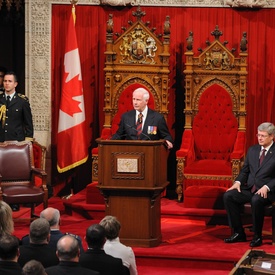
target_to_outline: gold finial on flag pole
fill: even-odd
[[[78,0],[72,0],[70,1],[72,5],[72,10],[74,25],[76,21],[75,6],[77,4]]]

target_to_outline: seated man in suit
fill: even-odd
[[[46,268],[46,271],[47,275],[60,275],[64,274],[69,275],[97,275],[101,274],[97,272],[90,269],[85,268],[80,265],[79,261],[80,251],[79,246],[77,240],[73,237],[69,235],[65,235],[58,241],[57,246],[57,255],[60,261],[58,265],[53,266]]]
[[[170,134],[164,117],[159,113],[148,108],[149,92],[143,88],[137,88],[133,93],[133,104],[134,110],[127,112],[122,115],[121,120],[118,131],[112,136],[112,140],[119,140],[123,139],[132,140],[155,140],[164,139],[166,143],[168,149],[173,149],[173,140]]]
[[[80,255],[80,262],[81,266],[100,272],[101,275],[118,275],[129,274],[124,271],[124,267],[120,258],[115,258],[105,253],[103,246],[106,240],[105,234],[105,230],[100,224],[94,224],[87,228],[86,233],[86,241],[88,245],[88,250],[84,253]]]
[[[234,229],[234,234],[223,241],[226,243],[245,242],[246,238],[241,219],[241,209],[244,204],[250,202],[252,211],[253,228],[254,236],[250,244],[251,247],[256,247],[262,245],[262,231],[264,220],[264,211],[265,205],[271,204],[274,200],[275,184],[275,145],[274,141],[275,133],[275,127],[272,123],[266,122],[258,125],[258,132],[256,135],[258,139],[258,144],[249,148],[244,164],[234,183],[227,191],[224,195],[224,200],[225,208],[227,212],[229,220],[229,225]]]
[[[30,244],[20,246],[19,250],[20,254],[18,261],[22,268],[28,261],[33,259],[38,261],[42,263],[42,264],[46,269],[46,267],[58,264],[59,261],[56,255],[56,250],[48,245],[50,237],[50,227],[49,223],[46,219],[42,218],[38,218],[31,223],[30,228]]]
[[[81,253],[84,252],[83,246],[82,245],[82,241],[80,237],[76,235],[69,233],[65,233],[65,234],[60,231],[60,211],[55,208],[49,207],[43,210],[42,210],[40,214],[40,218],[44,218],[45,219],[49,222],[50,226],[50,232],[51,236],[50,237],[49,246],[53,247],[56,250],[58,240],[63,236],[67,234],[71,235],[75,237],[79,243]],[[24,245],[29,244],[29,235],[27,235],[22,238],[22,245]]]

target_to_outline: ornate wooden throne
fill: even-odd
[[[207,41],[205,50],[199,49],[200,53],[196,57],[193,51],[193,32],[189,33],[187,40],[186,62],[184,71],[185,77],[185,129],[183,134],[181,148],[176,152],[177,162],[177,187],[178,201],[184,200],[184,206],[192,208],[223,208],[222,195],[232,182],[239,172],[245,153],[245,135],[247,66],[247,47],[246,32],[241,39],[239,58],[234,55],[235,49],[228,50],[226,46],[228,41],[220,42],[221,32],[217,26],[211,34],[215,38],[213,42]]]
[[[105,82],[104,109],[105,119],[101,136],[102,139],[108,139],[117,131],[121,114],[132,109],[132,92],[139,87],[143,87],[148,90],[150,94],[149,107],[163,114],[166,119],[168,114],[169,80],[169,65],[170,27],[169,16],[166,16],[163,33],[162,35],[155,34],[155,28],[149,29],[150,22],[143,23],[142,17],[146,15],[138,6],[136,11],[132,13],[136,20],[136,22],[129,21],[129,28],[122,27],[123,33],[114,33],[114,28],[113,15],[110,14],[107,22],[106,43],[107,43],[105,69]],[[92,164],[92,178],[93,182],[97,182],[98,178],[98,149],[93,147],[92,154],[93,161]]]

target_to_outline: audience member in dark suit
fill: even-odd
[[[106,240],[105,235],[105,229],[101,225],[97,224],[92,224],[86,231],[86,241],[88,245],[88,250],[84,253],[80,255],[80,262],[81,266],[100,272],[101,275],[121,275],[125,274],[124,269],[121,258],[115,258],[105,253],[103,249],[103,246]]]
[[[39,261],[33,260],[31,260],[25,264],[22,270],[22,275],[47,275],[43,266]]]
[[[115,134],[112,137],[113,140],[119,140],[124,139],[131,140],[135,140],[139,139],[144,140],[155,140],[164,139],[166,142],[167,148],[170,149],[173,147],[173,140],[170,134],[164,117],[159,113],[148,108],[147,106],[150,94],[146,89],[142,88],[137,88],[133,93],[133,104],[134,110],[124,113],[121,117],[119,128]],[[138,121],[142,122],[142,130],[140,134],[138,134],[138,128],[137,130]],[[139,117],[139,114],[142,114],[142,118]]]
[[[0,237],[0,274],[7,275],[21,275],[22,270],[20,265],[18,264],[19,248],[19,242],[17,237],[7,234],[5,234]]]
[[[65,235],[65,234],[60,231],[60,211],[55,208],[49,207],[40,212],[40,218],[44,218],[45,219],[49,222],[50,226],[50,237],[49,246],[53,247],[56,251],[57,245],[57,243],[60,238]],[[78,240],[80,248],[81,253],[84,252],[83,246],[82,245],[82,241],[80,237],[76,235],[69,233],[65,233],[73,236]],[[22,245],[30,244],[29,243],[29,235],[27,235],[22,238]]]
[[[18,261],[22,268],[28,261],[33,259],[38,261],[42,263],[45,268],[51,266],[55,265],[59,263],[59,261],[56,254],[56,250],[48,245],[50,237],[50,227],[49,223],[46,219],[42,218],[38,218],[31,223],[30,228],[30,244],[20,246],[20,255]]]
[[[76,239],[73,237],[69,235],[65,235],[58,241],[57,246],[57,255],[60,261],[58,265],[46,268],[46,273],[49,275],[64,275],[98,275],[101,274],[97,272],[83,267],[79,264],[79,260],[80,252],[79,245]]]
[[[243,242],[246,241],[246,235],[243,228],[241,217],[241,209],[244,204],[250,202],[252,211],[253,228],[254,236],[250,244],[251,247],[256,247],[262,245],[262,231],[264,220],[264,207],[274,201],[275,183],[275,146],[274,142],[275,132],[275,127],[272,123],[266,122],[259,125],[257,134],[258,144],[249,148],[244,164],[232,187],[230,187],[224,195],[224,202],[229,220],[229,224],[234,230],[234,234],[230,237],[223,240],[227,243]]]
[[[131,275],[138,275],[135,257],[135,255],[132,248],[121,243],[119,239],[119,234],[121,227],[121,225],[117,218],[113,216],[105,216],[100,222],[100,223],[104,228],[106,233],[106,237],[107,239],[104,245],[104,251],[108,254],[114,257],[122,259],[123,265],[129,269]]]

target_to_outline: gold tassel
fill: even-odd
[[[2,105],[0,108],[0,122],[2,119],[2,128],[4,128],[6,117],[6,105]]]

